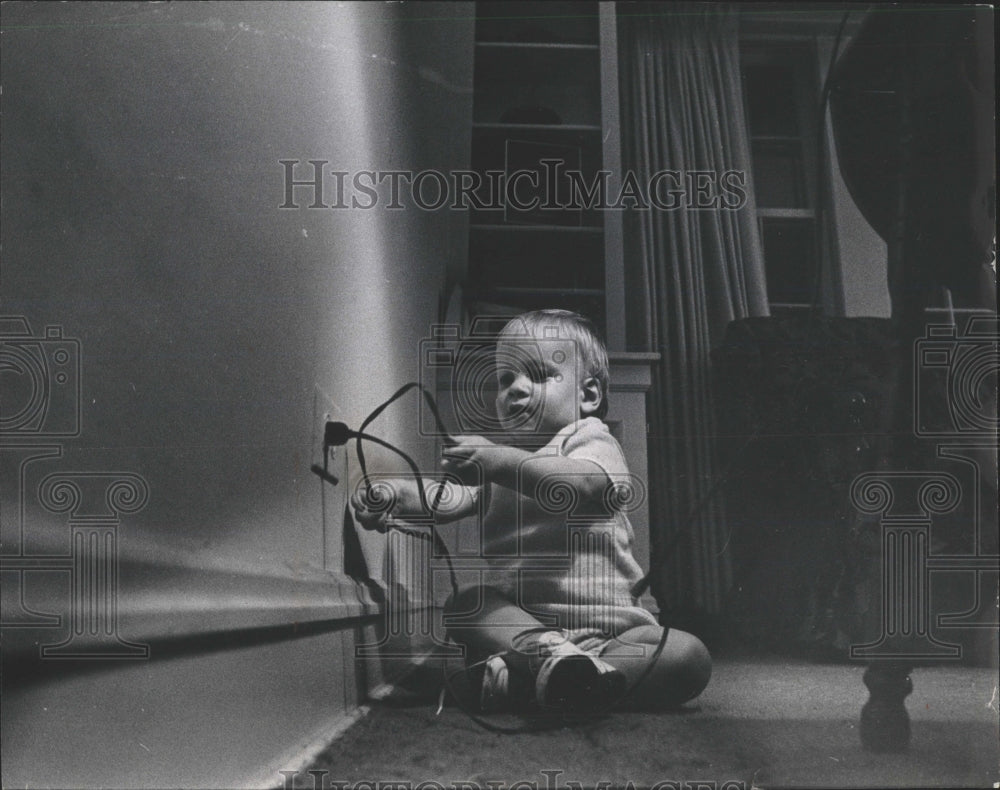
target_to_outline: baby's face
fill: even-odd
[[[574,341],[566,339],[518,339],[499,341],[496,354],[496,370],[498,389],[496,404],[498,418],[505,429],[524,435],[547,439],[579,418],[583,394],[582,384],[585,377],[578,363],[579,357]]]

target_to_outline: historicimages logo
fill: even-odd
[[[280,159],[283,197],[279,209],[373,209],[402,210],[411,206],[425,211],[454,210],[503,211],[508,221],[529,220],[540,212],[571,220],[582,211],[635,209],[640,210],[739,210],[747,204],[747,174],[742,171],[696,171],[662,170],[646,175],[629,170],[616,179],[610,170],[584,171],[565,159],[522,155],[517,158],[508,150],[508,166],[502,170],[456,170],[446,172],[430,169],[420,171],[359,169],[354,171],[338,169],[325,159]]]
[[[312,769],[307,771],[284,770],[279,772],[284,779],[283,790],[555,790],[560,787],[569,790],[582,790],[586,787],[598,790],[649,788],[653,790],[747,790],[748,784],[741,780],[728,780],[720,782],[713,779],[691,780],[661,780],[651,784],[629,780],[616,781],[606,780],[581,782],[559,778],[565,773],[560,769],[544,769],[539,772],[543,780],[532,779],[509,781],[470,779],[447,782],[433,780],[419,781],[360,780],[348,782],[329,778],[329,771],[322,769]]]

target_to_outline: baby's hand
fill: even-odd
[[[407,513],[413,509],[411,501],[418,496],[414,481],[405,479],[377,480],[370,489],[362,485],[351,495],[350,502],[357,520],[364,528],[385,532],[394,520],[394,516]]]
[[[445,448],[443,452],[442,467],[448,472],[455,475],[467,485],[478,485],[496,476],[504,462],[504,454],[509,448],[498,445],[480,436],[465,435],[453,437],[454,444]]]
[[[363,488],[358,488],[350,498],[350,504],[353,509],[355,518],[362,527],[369,530],[374,530],[385,533],[388,527],[389,514],[387,510],[372,507],[368,501],[368,496]]]

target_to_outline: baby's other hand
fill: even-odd
[[[477,485],[494,476],[501,461],[502,447],[480,436],[472,435],[453,436],[453,444],[443,450],[442,467],[448,472],[457,476],[465,485]]]

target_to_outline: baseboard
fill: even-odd
[[[303,739],[303,742],[272,761],[270,765],[250,775],[242,782],[234,784],[234,788],[271,788],[283,790],[291,785],[294,774],[302,774],[319,757],[321,753],[346,733],[348,729],[367,715],[371,709],[363,704],[355,710],[337,716],[327,725],[318,729],[312,736]]]
[[[262,633],[270,629],[300,629],[376,616],[382,611],[382,603],[369,587],[343,574],[313,570],[269,574],[246,568],[205,567],[179,562],[177,556],[154,561],[124,557],[117,562],[117,586],[99,588],[109,598],[99,631],[110,630],[116,638],[92,638],[99,630],[73,621],[83,607],[71,607],[71,573],[47,571],[43,563],[31,558],[5,558],[5,572],[19,559],[23,574],[32,574],[31,610],[19,610],[21,596],[4,581],[3,609],[5,658],[39,656],[39,650],[62,644],[58,652],[65,658],[111,657],[108,644],[118,641],[134,645],[162,645],[200,640],[208,643],[219,634]],[[47,612],[48,625],[31,625],[27,617]]]
[[[367,696],[370,701],[382,701],[397,695],[404,690],[402,685],[406,680],[430,661],[439,659],[438,655],[421,655],[416,657],[409,663],[401,667],[399,671],[392,677],[383,681],[368,691]]]

